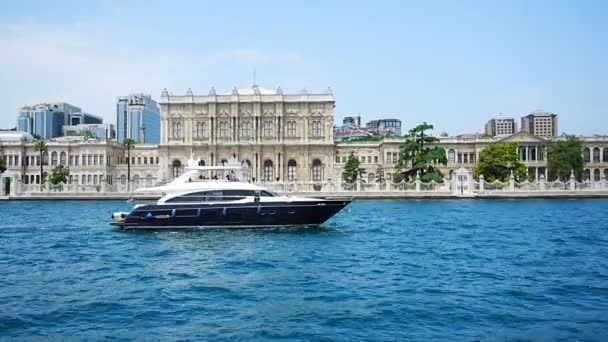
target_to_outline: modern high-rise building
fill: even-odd
[[[343,119],[343,127],[348,128],[356,128],[361,127],[361,116],[348,116]]]
[[[128,138],[136,140],[140,143],[151,144],[156,144],[160,143],[160,109],[157,103],[148,94],[131,94],[131,95],[118,98],[117,105],[117,118],[116,122],[117,140],[121,143]]]
[[[538,111],[534,112],[521,118],[521,130],[532,134],[537,136],[546,137],[553,137],[558,135],[558,125],[557,114],[548,112]]]
[[[32,106],[26,106],[21,109],[18,116],[17,125],[18,130],[29,133],[38,138],[43,139],[51,139],[62,135],[62,127],[65,125],[83,123],[82,121],[93,123],[102,123],[102,118],[82,112],[81,108],[65,103],[42,103]]]
[[[401,136],[401,120],[397,119],[382,119],[378,120],[373,120],[367,123],[366,125],[369,132],[374,134],[383,135]]]
[[[516,123],[513,118],[499,116],[489,120],[485,125],[485,133],[491,137],[502,136],[506,136],[514,134],[517,130]]]

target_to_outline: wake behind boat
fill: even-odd
[[[117,212],[112,215],[112,224],[124,229],[165,229],[219,227],[226,228],[253,228],[287,226],[317,226],[325,222],[350,203],[350,200],[341,200],[288,196],[280,196],[257,185],[240,181],[244,166],[198,166],[194,160],[188,162],[187,172],[165,186],[141,189],[137,192],[146,192],[163,193],[163,197],[158,200],[156,204],[146,204],[136,205],[131,212]]]

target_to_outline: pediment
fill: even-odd
[[[209,114],[206,112],[199,112],[195,113],[195,116],[206,116]]]
[[[265,111],[263,114],[263,116],[274,116],[274,112],[270,111]]]
[[[220,117],[230,117],[230,113],[229,113],[226,111],[220,111],[218,115]]]
[[[298,111],[296,110],[290,110],[286,111],[286,114],[289,116],[296,116],[298,115]]]
[[[514,134],[510,136],[505,137],[499,140],[501,142],[515,142],[519,143],[524,142],[528,142],[535,143],[544,142],[548,141],[545,138],[537,136],[527,132],[522,131]]]
[[[314,111],[316,112],[312,112],[311,115],[313,117],[319,117],[323,116],[323,113],[318,111]]]

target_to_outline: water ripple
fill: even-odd
[[[309,340],[322,341],[347,340],[603,340],[608,327],[608,219],[607,200],[443,200],[377,200],[356,202],[319,229],[212,230],[160,232],[121,232],[103,222],[110,212],[129,208],[122,202],[0,202],[0,339],[11,338],[19,340],[72,338],[90,340]]]

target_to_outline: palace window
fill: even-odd
[[[270,160],[266,160],[264,161],[263,172],[263,180],[266,181],[273,181],[273,162]]]
[[[219,126],[219,137],[224,138],[228,137],[229,136],[228,131],[228,123],[225,121],[220,121]]]
[[[65,152],[61,152],[60,155],[60,164],[62,165],[66,165],[67,154]]]
[[[321,181],[322,179],[322,165],[320,160],[319,159],[315,159],[313,162],[312,167],[312,180],[315,181]]]
[[[593,162],[595,163],[599,163],[600,161],[600,149],[597,147],[593,149]]]
[[[313,121],[312,124],[312,134],[314,137],[318,137],[322,136],[322,134],[321,121]]]
[[[58,157],[57,152],[54,152],[54,150],[51,154],[51,165],[53,166],[57,165]]]
[[[204,122],[199,122],[201,121],[197,122],[195,127],[194,138],[197,139],[203,139],[206,135],[206,123]]]
[[[173,122],[172,125],[172,138],[177,139],[181,139],[182,137],[182,126],[181,122]]]
[[[252,129],[250,120],[245,120],[247,121],[242,122],[241,127],[241,136],[246,138],[251,137],[251,131]]]
[[[396,164],[398,161],[398,152],[394,152],[392,153],[393,157],[393,164]]]
[[[584,148],[583,151],[583,158],[585,163],[589,163],[590,161],[590,149],[588,148]]]
[[[288,165],[287,172],[288,174],[287,175],[288,181],[294,181],[296,178],[297,169],[297,165],[296,161],[292,159],[293,160],[289,160]]]
[[[273,135],[273,125],[272,121],[266,120],[268,121],[264,121],[263,126],[264,133],[264,137],[272,137]]]
[[[340,163],[340,156],[336,155],[335,160],[336,163]]]
[[[374,163],[378,163],[378,156],[374,156]]]
[[[181,162],[178,160],[174,160],[172,164],[172,174],[174,179],[179,177],[181,174]]]
[[[290,137],[295,137],[296,135],[296,121],[287,121],[287,136]]]
[[[455,161],[455,150],[453,149],[449,149],[448,152],[448,163],[454,163]]]

